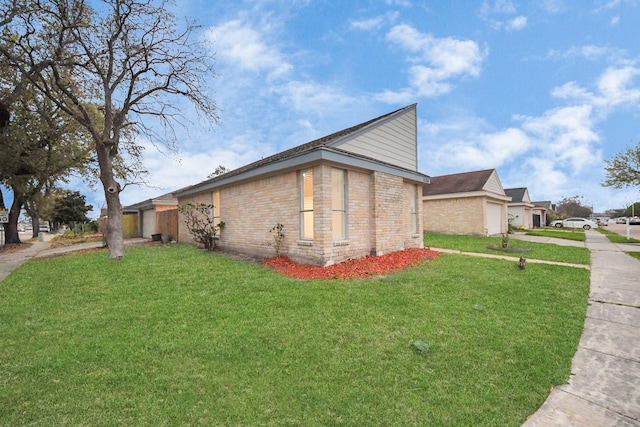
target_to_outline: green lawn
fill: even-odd
[[[424,232],[424,241],[425,247],[460,250],[464,252],[483,253],[518,257],[522,256],[527,258],[586,265],[590,265],[590,253],[588,249],[582,247],[562,246],[551,244],[531,242],[514,239],[509,239],[509,246],[513,248],[530,248],[529,252],[521,253],[507,253],[490,249],[486,247],[491,245],[500,247],[501,237],[488,237],[465,235],[452,235]]]
[[[179,244],[154,247],[130,247],[124,260],[109,260],[106,251],[29,261],[0,283],[0,426],[218,425],[223,426],[288,425],[303,426],[349,425],[518,426],[543,403],[554,385],[566,383],[585,319],[590,273],[583,269],[530,263],[522,272],[510,261],[451,255],[382,278],[346,281],[306,281],[283,278],[258,264],[236,260]],[[431,349],[426,355],[415,352],[410,345],[417,338],[428,343]]]
[[[538,229],[534,230],[528,230],[524,233],[527,235],[547,237],[551,238],[555,238],[585,242],[586,240],[586,236],[584,230],[580,229],[569,229],[566,231],[562,231],[555,229]]]

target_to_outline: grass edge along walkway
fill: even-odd
[[[497,259],[507,260],[508,261],[519,262],[520,257],[500,255],[489,254],[485,253],[465,252],[457,250],[449,249],[437,248],[431,247],[430,249],[438,252],[450,254],[464,255]],[[523,256],[526,260],[527,263],[535,263],[546,264],[570,267],[581,268],[591,270],[591,266],[589,265],[568,263],[554,261],[535,259],[531,258],[527,258]]]

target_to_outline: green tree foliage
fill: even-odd
[[[577,217],[581,217],[588,218],[592,213],[592,208],[583,204],[581,200],[582,196],[577,195],[572,197],[565,197],[560,201],[556,204],[556,209],[560,218]]]
[[[627,207],[620,216],[632,217],[635,216],[640,216],[640,202],[635,202]]]
[[[619,189],[627,187],[640,187],[640,143],[634,147],[628,147],[623,151],[616,154],[611,160],[605,160],[606,180],[601,184],[606,187],[613,187]]]
[[[9,124],[0,130],[0,183],[13,191],[13,202],[10,209],[9,222],[5,227],[6,243],[20,243],[16,225],[23,207],[31,217],[34,226],[33,235],[37,236],[39,229],[40,212],[51,191],[57,183],[63,182],[74,172],[87,173],[90,157],[87,145],[87,135],[80,126],[64,112],[30,85],[22,84],[20,92],[13,94],[12,111]],[[0,89],[6,93],[10,87],[17,85],[20,77],[3,67],[0,71]]]
[[[216,107],[208,92],[214,75],[212,56],[203,39],[194,41],[195,24],[188,22],[178,22],[162,0],[104,0],[97,2],[77,0],[0,0],[0,61],[16,70],[46,97],[83,127],[92,139],[91,147],[99,168],[99,178],[102,185],[107,206],[108,223],[105,235],[111,258],[123,258],[124,252],[120,192],[130,183],[136,182],[144,171],[140,161],[143,148],[140,141],[152,141],[174,149],[177,139],[174,126],[191,124],[181,100],[188,100],[209,123],[217,122]],[[118,164],[124,159],[128,160],[119,171]]]
[[[223,174],[229,172],[229,169],[222,165],[219,165],[214,171],[207,176],[208,179],[210,179]]]
[[[94,207],[86,204],[86,197],[77,191],[63,190],[61,194],[55,198],[51,214],[51,220],[56,223],[70,225],[72,229],[75,229],[75,224],[79,222],[85,222],[89,221],[87,213]]]

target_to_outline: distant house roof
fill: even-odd
[[[370,157],[350,152],[337,147],[340,143],[363,133],[416,107],[416,103],[354,126],[275,154],[194,185],[178,190],[173,194],[179,197],[215,188],[245,179],[295,166],[317,160],[329,160],[382,171],[391,172],[409,179],[424,182],[430,182],[427,175]]]
[[[423,196],[438,195],[456,193],[466,193],[470,192],[483,191],[485,186],[495,171],[495,169],[484,170],[461,173],[439,176],[430,178],[430,184],[423,186]]]
[[[538,208],[546,210],[551,212],[555,211],[555,205],[550,201],[534,201],[531,203]]]
[[[520,203],[525,201],[525,196],[527,193],[527,188],[523,187],[521,188],[516,188],[504,189],[505,194],[510,197],[512,198],[512,202],[515,203]]]
[[[167,193],[157,197],[145,200],[141,202],[123,207],[123,211],[135,211],[140,210],[149,209],[157,205],[177,205],[178,201],[173,193]]]

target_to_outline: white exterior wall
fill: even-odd
[[[151,234],[155,234],[156,222],[156,216],[155,209],[150,209],[148,210],[144,210],[139,213],[142,215],[142,237],[151,238]]]

